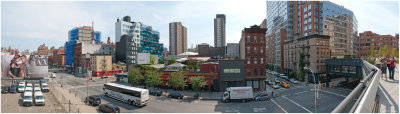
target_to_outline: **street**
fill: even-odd
[[[98,77],[93,77],[93,82],[89,80],[89,87],[87,93],[86,83],[87,79],[74,77],[73,75],[62,73],[57,73],[57,77],[49,83],[61,83],[60,79],[62,79],[62,84],[64,89],[67,89],[74,93],[83,100],[84,100],[88,93],[89,96],[94,95],[99,96],[102,100],[102,104],[111,103],[120,107],[122,112],[141,113],[173,113],[182,112],[191,113],[224,112],[228,113],[231,112],[252,113],[256,112],[271,113],[307,113],[314,112],[313,105],[314,107],[314,91],[313,87],[307,87],[290,83],[293,87],[285,88],[274,89],[281,95],[269,101],[261,101],[257,102],[253,101],[244,103],[236,102],[225,103],[220,100],[215,100],[179,99],[172,99],[165,96],[150,96],[150,103],[146,106],[142,107],[132,106],[120,101],[105,96],[103,90],[103,85],[106,81],[106,79],[101,79]],[[325,88],[321,91],[319,91],[318,108],[318,112],[329,113],[352,91],[350,90],[338,88]],[[109,77],[108,81],[112,80],[114,77]]]

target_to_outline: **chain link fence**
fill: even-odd
[[[71,103],[71,100],[69,95],[68,97],[65,93],[65,91],[62,91],[59,89],[56,88],[60,88],[56,86],[58,85],[52,84],[51,83],[50,92],[53,96],[54,94],[54,96],[61,105],[66,112],[71,113],[81,113],[80,109],[78,108],[82,105],[86,105],[82,103]],[[75,97],[77,97],[76,94]]]

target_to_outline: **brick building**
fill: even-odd
[[[265,51],[266,49],[265,36],[267,29],[263,28],[260,28],[260,26],[254,25],[249,28],[244,28],[244,30],[242,30],[242,36],[240,40],[240,52],[241,60],[245,60],[245,75],[246,85],[253,87],[255,91],[256,90],[265,89],[265,78],[266,70],[265,72],[266,66],[266,59],[265,61],[266,56]]]
[[[48,55],[48,48],[44,43],[42,46],[41,44],[38,48],[38,52],[37,50],[38,55]]]
[[[304,64],[309,66],[313,71],[313,72],[317,74],[320,73],[324,73],[326,69],[325,62],[325,60],[330,58],[329,44],[330,36],[323,35],[319,35],[315,34],[316,35],[312,35],[299,38],[294,38],[297,40],[290,40],[285,42],[284,45],[285,46],[284,53],[284,63],[285,69],[284,67],[284,72],[288,74],[293,71],[298,73],[303,68],[299,68],[300,61],[300,57],[303,53],[304,58],[303,61]]]
[[[376,51],[377,49],[377,51],[381,48],[382,48],[386,45],[390,48],[397,48],[398,51],[399,47],[399,39],[394,36],[390,35],[381,35],[374,33],[370,31],[366,31],[362,33],[359,33],[358,50],[357,56],[360,57],[369,57],[370,55],[370,47],[373,46]]]

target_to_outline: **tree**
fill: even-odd
[[[392,48],[391,53],[392,56],[395,57],[399,57],[399,52],[396,48]]]
[[[206,85],[206,81],[203,81],[206,79],[202,76],[199,76],[195,77],[190,77],[190,84],[192,84],[192,86],[193,90],[198,91],[199,91],[202,86]]]
[[[150,64],[153,64],[151,65],[155,64],[154,61],[153,55],[150,54]]]
[[[188,67],[187,68],[191,70],[197,70],[199,68],[199,64],[198,64],[197,60],[196,60],[192,58],[188,59],[186,62]]]
[[[146,86],[148,86],[152,87],[160,85],[161,81],[162,81],[160,76],[162,75],[161,73],[154,71],[149,71],[151,72],[147,72],[145,75],[146,79],[145,82]]]
[[[136,85],[140,83],[140,81],[144,79],[143,74],[142,76],[138,68],[131,66],[129,66],[128,77],[128,82],[134,85]]]
[[[369,48],[370,55],[368,56],[371,58],[375,57],[377,53],[378,55],[378,52],[373,48],[375,47],[371,45]]]
[[[175,58],[171,58],[168,62],[168,64],[171,64],[176,63],[176,59]]]
[[[170,84],[169,86],[172,86],[174,88],[181,87],[183,91],[183,89],[186,85],[187,86],[185,79],[184,81],[185,77],[185,76],[182,71],[178,71],[180,72],[175,72],[171,73],[171,74],[168,80]]]
[[[294,72],[290,72],[289,74],[289,78],[294,78]]]

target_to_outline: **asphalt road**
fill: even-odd
[[[90,87],[86,89],[86,78],[77,78],[69,74],[61,73],[57,73],[57,83],[61,83],[58,80],[62,78],[62,82],[63,88],[70,90],[78,96],[83,99],[87,96],[87,92],[90,95],[98,95],[102,100],[102,104],[107,103],[111,103],[120,107],[122,112],[129,112],[133,113],[138,112],[147,113],[145,112],[157,113],[161,112],[168,113],[179,113],[183,112],[188,113],[194,113],[201,112],[205,113],[210,112],[228,112],[253,113],[257,112],[270,113],[305,113],[314,112],[314,90],[308,87],[292,84],[292,88],[284,88],[282,87],[276,90],[280,93],[280,96],[268,101],[254,102],[254,101],[245,103],[237,102],[224,103],[219,100],[203,100],[185,99],[181,100],[168,98],[164,96],[150,96],[150,102],[147,106],[141,107],[132,106],[120,101],[104,96],[104,93],[102,89],[106,79],[93,78],[94,82],[90,82]],[[351,91],[344,89],[325,89],[319,92],[318,107],[318,112],[330,113]]]

